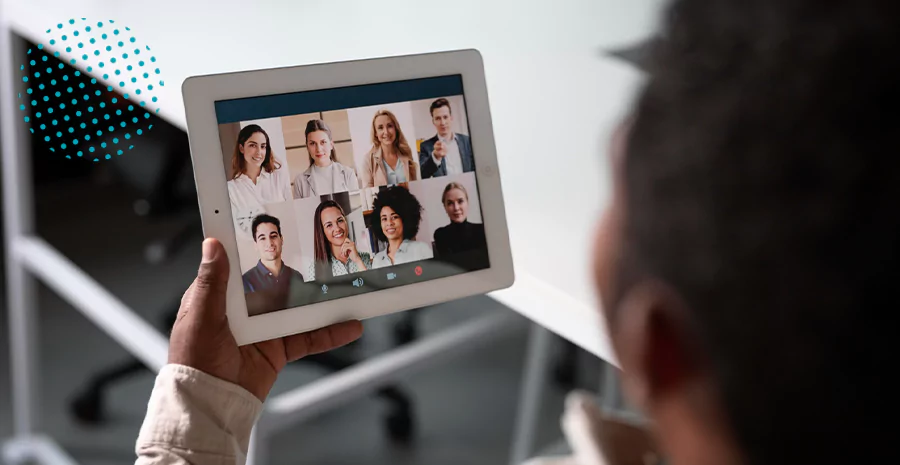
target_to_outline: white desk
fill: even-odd
[[[167,86],[158,89],[160,116],[185,128],[180,83],[191,75],[477,47],[484,57],[517,277],[514,287],[492,294],[495,299],[604,359],[614,363],[592,289],[590,256],[595,221],[607,198],[606,141],[615,122],[623,115],[642,77],[636,70],[618,61],[602,57],[599,50],[648,37],[653,31],[662,0],[455,1],[438,3],[409,0],[388,2],[354,1],[218,1],[214,3],[167,0],[137,3],[111,0],[1,0],[3,18],[17,34],[46,45],[45,30],[72,17],[97,21],[114,19],[119,26],[128,26],[138,40],[151,46]]]

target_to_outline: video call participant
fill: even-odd
[[[413,240],[418,233],[421,220],[422,207],[420,203],[406,188],[399,186],[392,186],[379,192],[374,202],[372,228],[375,235],[379,240],[388,243],[387,248],[377,253],[373,261],[373,268],[376,269],[415,261],[433,258],[433,252],[429,244]]]
[[[245,127],[239,132],[232,159],[233,178],[227,182],[229,197],[233,208],[240,214],[264,205],[292,199],[289,180],[289,176],[276,159],[270,143],[269,135],[258,125],[252,124]]]
[[[259,260],[256,266],[243,274],[242,278],[245,294],[261,294],[252,298],[248,296],[248,307],[261,308],[265,311],[287,308],[289,302],[295,301],[291,298],[293,287],[302,287],[304,280],[302,274],[285,264],[282,259],[283,240],[279,218],[264,214],[256,217],[252,224],[252,232]]]
[[[487,250],[486,237],[483,223],[470,223],[467,218],[469,206],[468,192],[463,185],[452,181],[445,187],[442,197],[442,203],[451,223],[436,230],[434,234],[435,248],[435,257],[451,263],[455,263],[468,269],[478,264],[477,262],[463,259],[454,261],[453,257],[461,253],[476,250]]]
[[[418,164],[413,158],[411,149],[404,135],[394,114],[387,110],[379,110],[374,116],[372,124],[371,135],[373,146],[369,152],[362,168],[362,175],[363,187],[369,187],[384,186],[418,180]]]
[[[437,177],[474,171],[474,159],[469,136],[453,132],[453,118],[451,106],[448,100],[444,98],[440,98],[431,103],[430,110],[433,125],[437,131],[437,135],[421,143],[419,157],[423,178]]]
[[[355,243],[351,239],[349,225],[342,208],[338,203],[332,200],[325,200],[317,207],[314,217],[314,248],[315,262],[310,265],[309,271],[311,279],[326,279],[331,277],[340,276],[367,270],[372,268],[372,259],[369,253],[358,253]]]
[[[323,120],[313,119],[308,122],[305,129],[306,143],[310,163],[310,167],[296,177],[293,182],[293,197],[298,199],[342,192],[357,191],[360,187],[358,178],[354,170],[337,162],[336,152],[333,142],[332,131]]]

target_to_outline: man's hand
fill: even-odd
[[[447,154],[447,150],[445,145],[442,140],[438,140],[434,147],[433,155],[437,160],[441,160]]]
[[[177,319],[171,333],[168,363],[185,365],[241,386],[264,402],[280,371],[287,363],[309,355],[324,352],[347,344],[362,336],[362,326],[359,321],[349,321],[307,333],[299,334],[239,347],[230,330],[226,315],[226,289],[229,273],[229,263],[223,246],[216,239],[206,239],[203,243],[203,258],[196,278],[183,297]]]

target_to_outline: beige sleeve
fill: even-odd
[[[137,465],[159,465],[182,464],[205,465],[237,465],[245,463],[252,428],[262,409],[262,403],[254,396],[242,388],[189,367],[171,364],[165,366],[158,374],[148,405],[147,413],[136,443]]]
[[[372,153],[370,152],[366,157],[363,164],[362,168],[361,177],[361,188],[374,187],[374,181],[372,167]]]

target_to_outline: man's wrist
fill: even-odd
[[[234,453],[238,451],[227,448],[222,441],[232,438],[238,442],[241,454],[246,454],[251,429],[262,410],[262,401],[242,387],[189,366],[169,363],[160,370],[148,405],[147,415],[137,441],[137,452],[141,455],[159,445],[200,454],[205,453]]]

